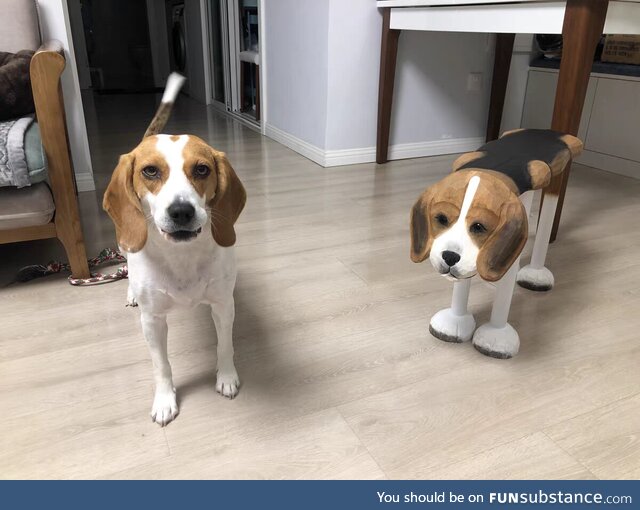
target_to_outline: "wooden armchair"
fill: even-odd
[[[47,160],[48,178],[55,211],[53,218],[41,224],[35,224],[29,220],[23,225],[15,224],[8,228],[0,226],[0,244],[57,237],[63,245],[68,257],[73,276],[77,278],[89,278],[89,273],[78,208],[75,180],[69,150],[64,108],[60,79],[66,63],[61,42],[56,41],[47,41],[37,50],[30,63],[30,71],[37,121],[39,125],[44,152]],[[7,16],[5,21],[0,21],[0,32],[6,28],[2,25],[13,24],[9,30],[15,31],[17,22],[35,22],[35,26],[25,28],[39,36],[35,3],[24,0],[0,0],[0,6],[4,7],[8,6],[17,13],[15,17]],[[23,190],[2,188],[4,194],[1,198],[19,200]],[[13,52],[23,48],[4,49],[0,40],[0,50]],[[14,45],[19,44],[14,38],[10,42]],[[42,186],[46,195],[46,185]]]

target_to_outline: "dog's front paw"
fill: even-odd
[[[156,391],[152,408],[151,415],[152,421],[153,421],[164,427],[166,425],[176,418],[179,413],[179,411],[177,403],[175,390],[173,389],[170,391]]]
[[[128,287],[126,305],[128,307],[136,307],[139,305],[138,304],[134,296],[130,286]]]
[[[216,391],[226,398],[233,399],[238,394],[240,383],[237,372],[234,367],[233,369],[219,370],[217,374],[216,387]]]

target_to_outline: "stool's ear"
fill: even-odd
[[[434,185],[426,189],[414,205],[412,209],[410,222],[411,238],[411,249],[410,256],[412,261],[418,263],[424,261],[429,255],[433,239],[430,224],[430,205],[434,195]]]
[[[551,181],[552,174],[552,170],[548,164],[540,160],[532,160],[527,165],[527,170],[529,174],[531,182],[531,189],[534,190],[545,188]],[[560,171],[564,168],[565,162]],[[566,149],[562,151],[566,154]]]
[[[514,193],[512,198],[501,207],[500,214],[500,223],[482,247],[478,255],[476,263],[478,273],[482,279],[493,282],[502,278],[520,254],[527,240],[528,234],[528,222],[525,207]]]
[[[571,157],[575,158],[581,154],[583,149],[583,142],[578,138],[572,135],[566,134],[561,136],[561,140],[566,144],[569,149],[571,153]]]
[[[485,156],[485,152],[479,151],[474,151],[472,152],[464,153],[455,160],[452,165],[452,171],[455,172],[459,170],[463,167],[480,158]]]

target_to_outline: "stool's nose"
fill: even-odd
[[[461,258],[459,254],[452,251],[443,251],[442,254],[442,258],[449,267],[451,267],[455,265],[460,259]]]

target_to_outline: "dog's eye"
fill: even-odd
[[[144,176],[150,179],[154,179],[159,177],[160,173],[157,167],[152,166],[148,166],[143,168],[142,173]]]
[[[439,214],[435,216],[435,219],[437,223],[443,226],[448,226],[449,222],[449,221],[446,215],[442,214]]]
[[[206,177],[209,175],[210,171],[209,167],[205,165],[201,164],[198,164],[194,169],[194,176],[202,178],[202,177]]]
[[[486,232],[487,231],[486,227],[482,224],[478,222],[476,222],[471,225],[469,229],[471,233],[477,234],[481,234]]]

